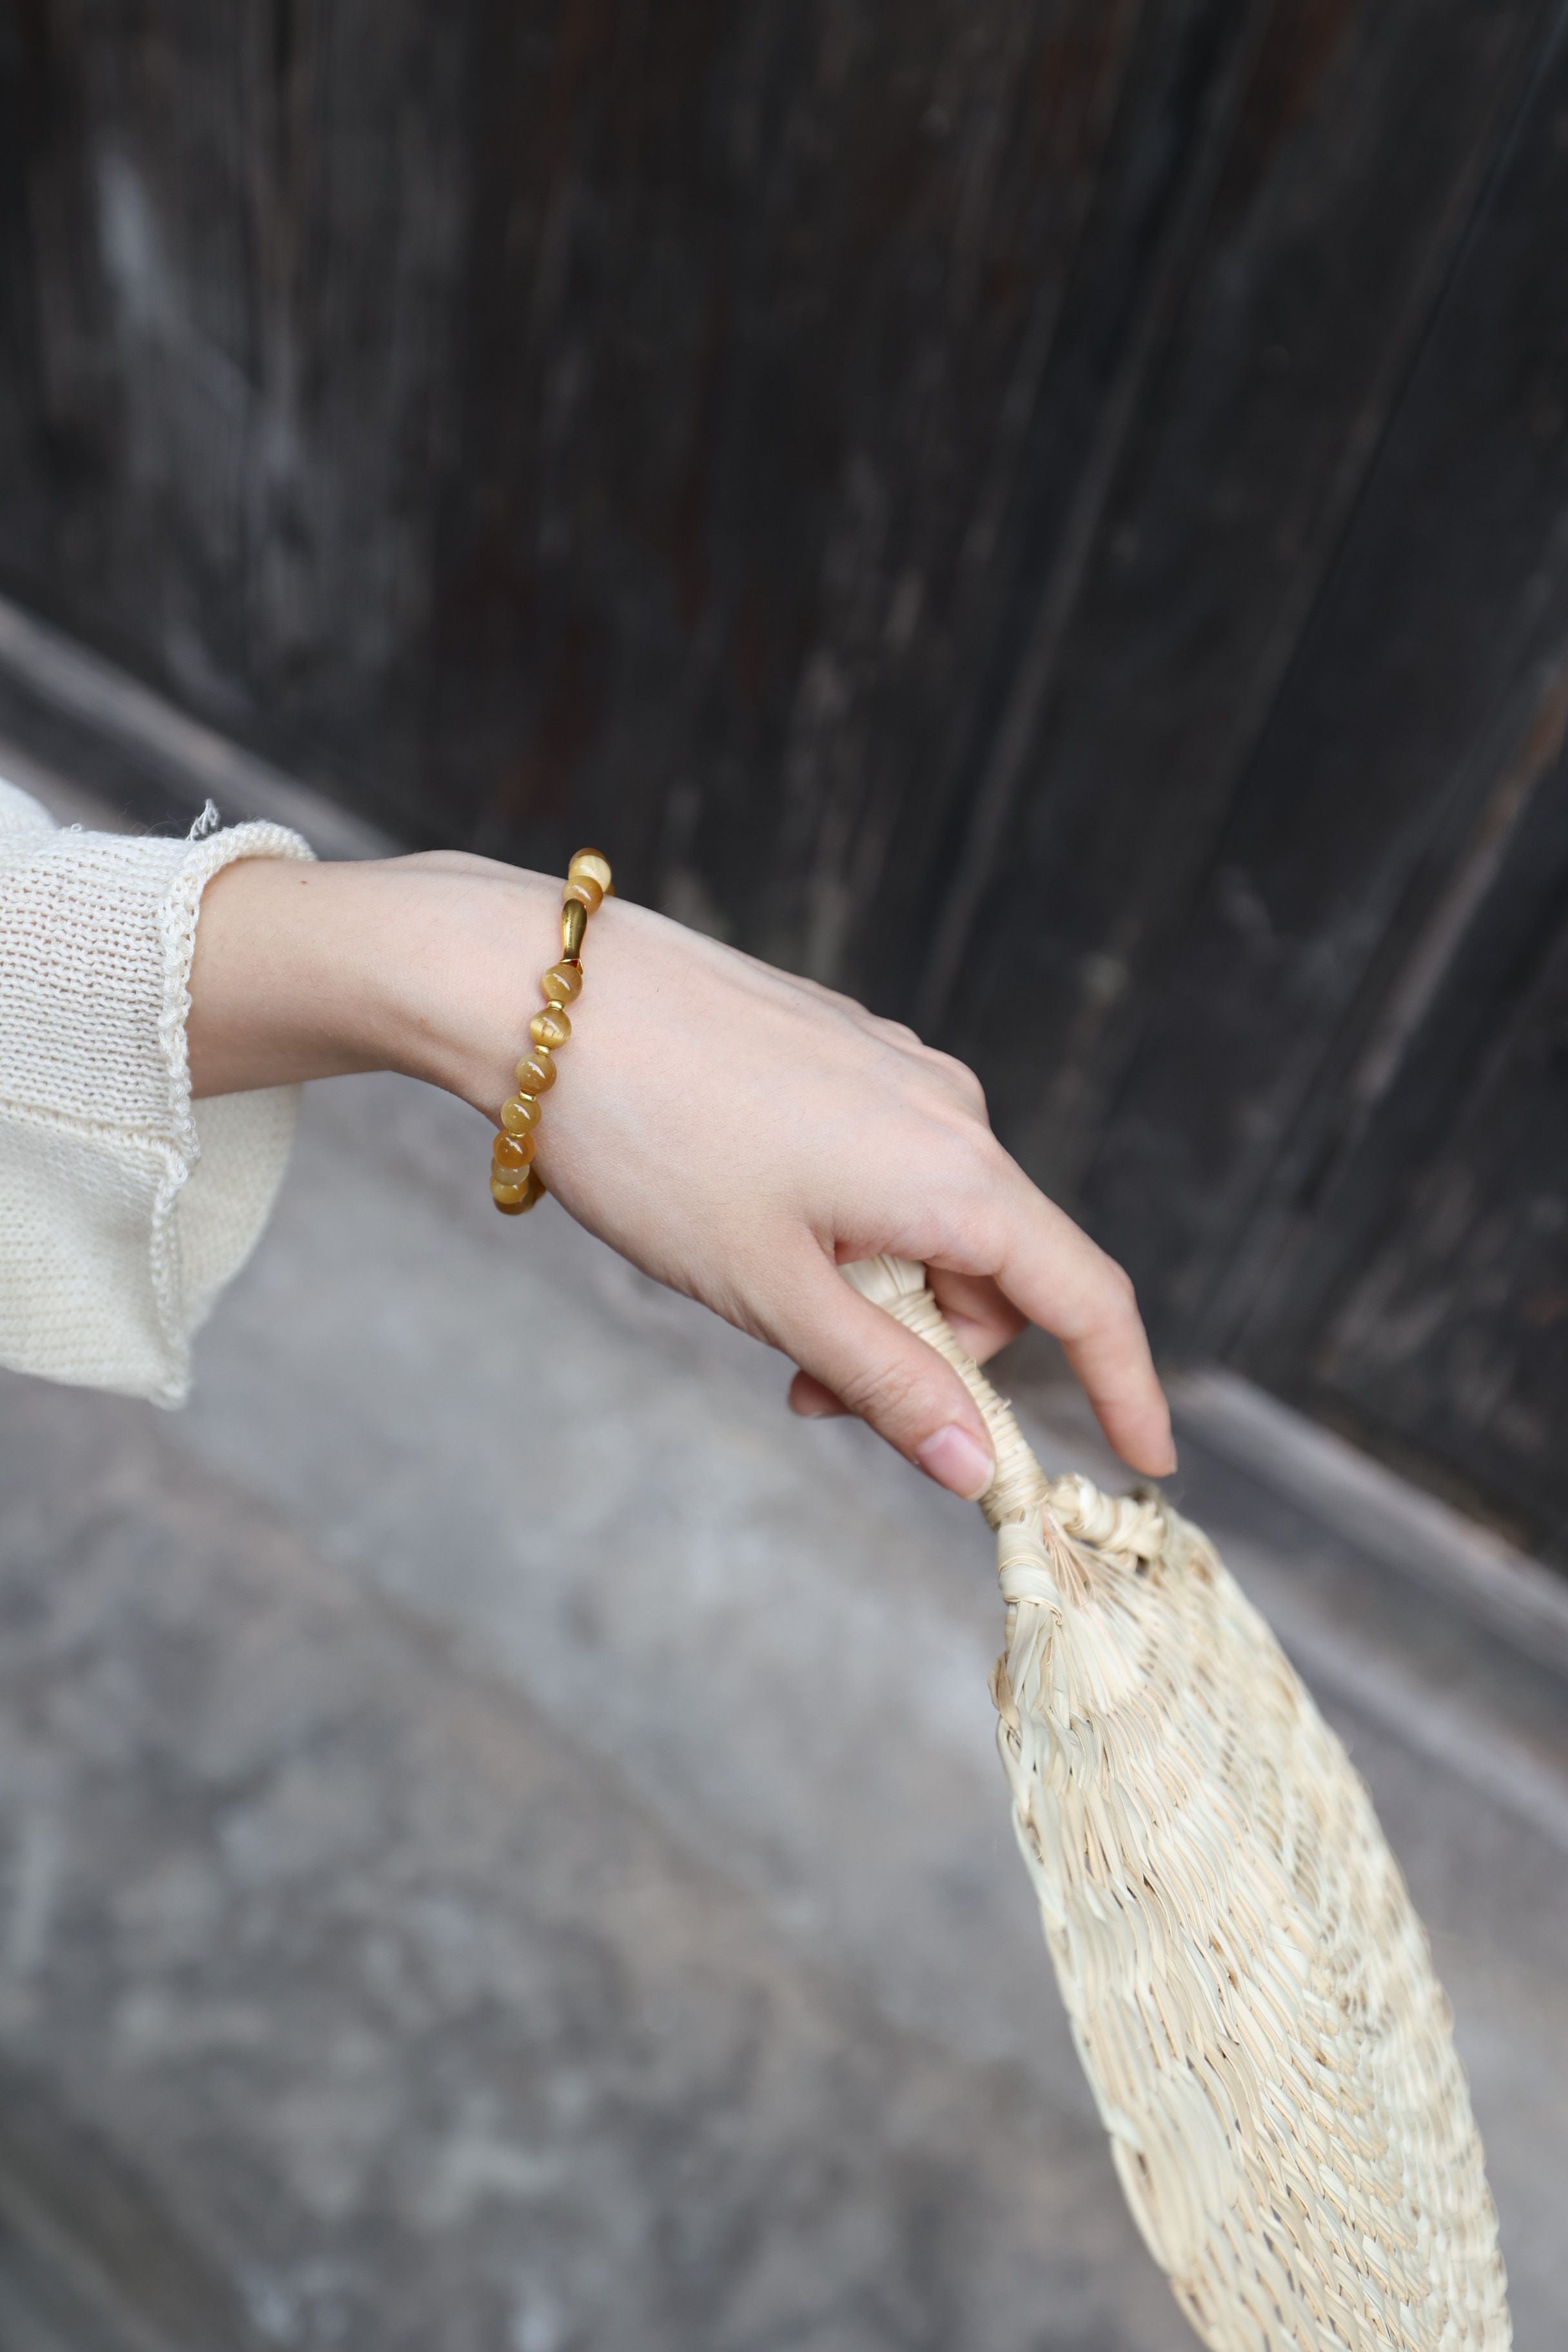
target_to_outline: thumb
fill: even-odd
[[[782,1322],[776,1337],[799,1367],[937,1483],[966,1499],[975,1500],[990,1484],[994,1471],[994,1454],[982,1415],[958,1374],[933,1349],[853,1290],[826,1260],[817,1259],[793,1312]]]

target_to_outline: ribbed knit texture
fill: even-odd
[[[267,1219],[287,1161],[299,1089],[274,1089],[191,1102],[186,1048],[188,984],[201,894],[210,877],[237,858],[312,856],[300,836],[273,824],[250,824],[181,841],[58,830],[37,802],[0,781],[0,1362],[23,1371],[179,1404],[189,1390],[191,1340],[219,1290],[245,1260]]]

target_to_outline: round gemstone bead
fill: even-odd
[[[531,1171],[519,1171],[515,1178],[499,1171],[493,1171],[490,1181],[491,1195],[499,1206],[505,1207],[521,1207],[532,1188]]]
[[[538,1096],[548,1090],[555,1082],[556,1071],[551,1050],[546,1045],[536,1045],[531,1051],[524,1055],[516,1065],[516,1080],[520,1094]]]
[[[534,1137],[531,1134],[517,1136],[504,1132],[495,1139],[493,1149],[493,1163],[496,1172],[504,1170],[515,1171],[518,1177],[533,1159],[536,1148]]]
[[[501,1107],[500,1117],[502,1125],[509,1134],[514,1137],[525,1136],[537,1125],[540,1115],[540,1106],[531,1091],[525,1091],[505,1101]]]
[[[542,974],[541,983],[543,994],[550,1003],[560,1005],[574,1000],[582,987],[582,971],[579,964],[563,961],[552,966]]]
[[[596,882],[602,893],[608,894],[612,886],[612,872],[608,860],[593,848],[584,848],[574,854],[567,871],[571,880],[590,879]]]
[[[563,887],[563,904],[575,902],[583,905],[588,915],[595,912],[602,903],[604,893],[602,886],[589,875],[570,878]]]
[[[563,1010],[554,1006],[548,1006],[531,1017],[530,1024],[531,1034],[537,1045],[549,1049],[558,1048],[566,1043],[571,1034],[571,1023]]]

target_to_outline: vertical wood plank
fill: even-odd
[[[489,845],[565,834],[566,822],[613,826],[647,886],[683,907],[721,908],[752,945],[824,973],[843,970],[845,926],[877,863],[870,806],[910,798],[982,556],[1080,236],[1140,15],[1131,0],[999,0],[980,9],[939,0],[900,11],[681,3],[652,14],[618,6],[567,14],[542,56],[538,20],[490,19],[473,144],[487,163],[468,311],[479,336],[468,371],[467,491],[447,537],[442,621],[456,762],[497,775],[479,820]]]
[[[1189,1346],[1236,1339],[1322,1150],[1323,1123],[1412,938],[1440,895],[1507,763],[1517,755],[1568,648],[1568,363],[1556,257],[1538,228],[1568,201],[1568,54],[1554,46],[1464,255],[1219,851],[1200,913],[1169,978],[1101,1149],[1087,1196],[1112,1244],[1131,1244],[1160,1327]]]
[[[1411,1173],[1403,1202],[1322,1331],[1310,1370],[1310,1393],[1320,1409],[1339,1407],[1423,1473],[1485,1508],[1568,1567],[1568,1457],[1562,1442],[1562,1402],[1568,1393],[1568,886],[1559,889],[1536,959],[1474,1082],[1452,1108],[1436,1149]]]
[[[406,688],[426,659],[436,486],[450,445],[448,356],[466,205],[459,94],[466,53],[464,18],[393,0],[32,0],[8,48],[5,89],[20,140],[1,226],[21,425],[11,429],[12,467],[32,494],[0,500],[0,562],[11,585],[233,729],[314,769],[417,784],[405,735],[422,700]]]
[[[984,1060],[996,1115],[1026,1165],[1053,1189],[1076,1192],[1123,1073],[1152,1016],[1255,748],[1351,515],[1536,48],[1542,11],[1527,3],[1487,10],[1406,2],[1375,9],[1281,6],[1250,79],[1185,299],[1142,406],[1054,671],[1055,689],[1031,741],[1026,781],[964,963],[966,987],[945,1024],[945,1042]],[[1161,1264],[1164,1234],[1138,1251],[1142,1266]],[[931,874],[931,900],[941,903],[946,859]]]

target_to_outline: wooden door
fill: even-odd
[[[1223,1355],[1568,1558],[1562,979],[1568,638],[1568,101],[1562,0],[17,0],[0,14],[0,584],[213,721],[404,835],[548,863],[600,836],[637,894],[917,1023],[975,1063],[1011,1148],[1131,1265],[1167,1353]],[[0,722],[28,724],[28,682],[0,682]]]
[[[1504,137],[1218,839],[1205,884],[1161,981],[1084,1182],[1084,1201],[1109,1239],[1123,1238],[1168,1344],[1221,1353],[1560,1551],[1568,1541],[1568,779],[1563,758],[1568,687],[1568,309],[1554,224],[1568,221],[1568,58],[1557,39],[1540,57]]]

